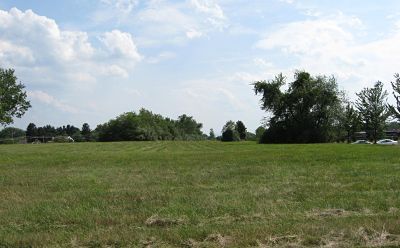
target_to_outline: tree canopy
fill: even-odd
[[[393,94],[395,98],[396,102],[396,106],[390,105],[389,107],[392,115],[400,121],[400,74],[395,74],[395,82],[393,82],[391,83],[393,90]]]
[[[19,118],[23,116],[26,111],[31,107],[30,103],[27,99],[27,95],[24,90],[25,86],[22,84],[17,82],[17,78],[14,74],[15,71],[12,69],[4,69],[0,68],[0,125],[5,125],[13,123],[13,118],[15,117]]]
[[[309,73],[302,71],[297,71],[294,76],[294,81],[289,83],[287,91],[282,91],[282,87],[286,84],[286,78],[281,74],[277,75],[273,80],[265,81],[259,81],[254,83],[254,90],[257,95],[261,95],[261,108],[266,111],[271,115],[268,121],[268,127],[261,138],[260,143],[314,143],[327,142],[332,140],[332,131],[335,123],[336,113],[339,111],[341,102],[340,97],[341,95],[334,77],[320,76],[313,77]]]
[[[386,102],[388,94],[386,90],[383,90],[383,83],[379,81],[375,83],[374,88],[364,88],[361,92],[357,93],[358,98],[356,102],[356,107],[359,112],[365,129],[368,135],[368,138],[376,142],[379,137],[381,137],[387,118],[388,120],[389,114],[388,107]]]
[[[173,120],[169,118],[166,118],[158,114],[153,114],[152,112],[142,108],[139,112],[140,113],[130,112],[125,113],[106,123],[97,126],[96,131],[99,141],[141,141],[164,140],[196,140],[205,139],[200,129],[202,128],[202,124],[195,121],[192,116],[183,115],[179,116],[178,120]]]

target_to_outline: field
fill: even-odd
[[[0,247],[240,247],[276,247],[289,246],[364,247],[379,246],[396,247],[400,245],[400,147],[383,147],[371,145],[260,145],[248,142],[234,143],[204,142],[81,143],[69,144],[7,145],[0,146]]]

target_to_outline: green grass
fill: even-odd
[[[400,169],[400,147],[383,147],[372,145],[260,145],[253,143],[183,142],[129,142],[125,143],[92,143],[25,145],[0,145],[0,247],[145,247],[221,247],[308,246],[352,247],[400,245]]]

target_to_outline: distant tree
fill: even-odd
[[[86,141],[86,140],[82,134],[81,135],[81,131],[77,131],[70,136],[74,141],[75,142],[81,142]]]
[[[251,141],[257,141],[257,138],[255,134],[251,132],[246,132],[246,140]]]
[[[36,125],[34,123],[30,123],[27,127],[26,134],[27,140],[29,143],[34,141],[34,137],[38,136],[38,131]]]
[[[195,121],[192,116],[183,115],[179,116],[178,120],[173,120],[151,112],[142,108],[139,113],[129,112],[123,114],[101,125],[98,125],[94,133],[98,138],[99,141],[139,141],[162,140],[201,140],[206,139],[201,131],[202,124]]]
[[[19,118],[23,116],[26,111],[31,107],[30,102],[26,99],[27,95],[24,90],[25,86],[22,84],[17,82],[17,78],[14,74],[15,71],[12,69],[4,69],[0,68],[0,125],[5,125],[13,123],[13,118],[15,117]]]
[[[398,119],[399,122],[400,120],[400,74],[395,74],[395,82],[393,82],[391,83],[393,90],[393,94],[395,98],[396,102],[396,106],[390,105],[389,106],[390,112],[392,116]]]
[[[236,131],[238,132],[239,136],[239,137],[241,140],[245,140],[246,138],[246,133],[247,129],[242,121],[240,121],[240,120],[236,122]]]
[[[256,138],[256,139],[258,142],[266,130],[263,126],[261,126],[257,128],[255,132]]]
[[[84,123],[82,126],[81,133],[82,136],[85,141],[90,141],[91,139],[91,131],[90,127],[88,123]]]
[[[0,144],[12,144],[16,142],[18,143],[20,140],[24,140],[25,138],[25,131],[21,129],[12,127],[6,127],[0,131]],[[23,139],[19,139],[22,137],[23,137]]]
[[[226,142],[239,141],[240,139],[239,133],[237,131],[236,124],[232,121],[228,121],[224,126],[222,130],[222,134],[221,141]]]
[[[184,114],[180,116],[179,116],[177,121],[176,124],[182,135],[184,139],[191,139],[191,137],[196,136],[202,136],[202,132],[201,131],[202,125],[201,123],[197,123],[192,116],[188,116]]]
[[[359,113],[355,110],[351,103],[347,103],[343,116],[344,118],[343,123],[343,127],[346,132],[346,138],[348,143],[350,143],[353,139],[354,141],[354,135],[358,130],[360,127],[361,122],[360,119]]]
[[[339,90],[335,78],[323,76],[312,77],[309,73],[302,71],[296,71],[294,81],[288,85],[288,89],[284,92],[280,89],[286,84],[286,78],[281,74],[269,81],[259,81],[254,83],[254,92],[262,96],[261,101],[261,108],[273,115],[268,121],[268,128],[264,133],[260,141],[262,143],[320,143],[332,141],[332,131],[337,118],[336,114],[338,107],[341,103]]]
[[[208,139],[209,138],[211,140],[215,140],[216,139],[215,134],[213,129],[211,127],[210,131]]]
[[[356,102],[356,107],[360,113],[360,115],[369,138],[375,142],[381,137],[386,121],[389,117],[389,113],[386,101],[388,94],[386,90],[383,90],[383,83],[378,81],[375,84],[373,88],[364,88],[361,92],[357,93],[358,98]]]

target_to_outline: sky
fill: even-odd
[[[32,107],[21,119],[16,119],[13,125],[24,129],[31,121],[38,126],[49,124],[56,126],[72,124],[80,128],[85,121],[93,128],[125,112],[138,110],[144,108],[171,118],[176,118],[182,114],[188,114],[203,124],[205,134],[212,127],[218,134],[227,120],[242,120],[250,131],[254,132],[268,114],[260,109],[260,96],[255,96],[251,83],[260,80],[268,80],[282,72],[290,82],[296,70],[305,70],[314,75],[332,75],[336,77],[341,90],[345,90],[351,100],[363,87],[372,87],[377,80],[383,81],[388,91],[394,74],[400,71],[400,1],[396,0],[236,0],[55,0],[0,0],[0,68],[14,68],[19,81],[24,84]]]

